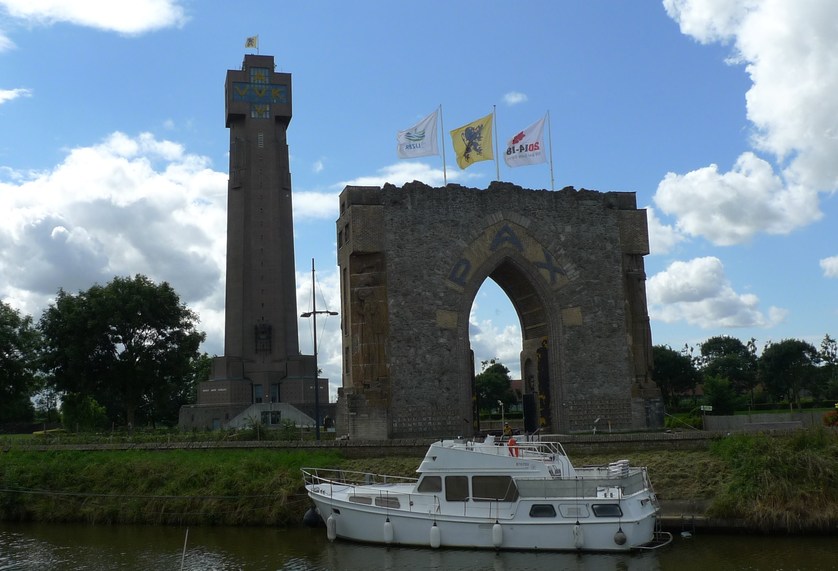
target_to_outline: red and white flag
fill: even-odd
[[[514,167],[530,165],[546,162],[547,157],[543,134],[546,116],[540,120],[521,131],[508,141],[504,157],[506,164],[510,167]]]

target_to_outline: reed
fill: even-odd
[[[761,434],[732,436],[719,441],[710,450],[725,461],[730,471],[726,484],[709,509],[709,515],[724,518],[745,520],[750,527],[765,531],[825,531],[838,525],[838,433],[828,429],[814,428],[782,437]]]

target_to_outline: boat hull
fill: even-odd
[[[622,519],[600,518],[595,521],[579,521],[572,519],[562,519],[551,522],[512,517],[478,520],[472,517],[458,517],[449,515],[387,510],[371,506],[362,506],[310,493],[311,498],[334,538],[376,544],[433,547],[450,547],[507,550],[520,550],[624,552],[639,548],[653,541],[656,518],[652,515],[633,521]]]

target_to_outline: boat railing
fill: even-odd
[[[552,462],[558,457],[567,455],[561,444],[558,440],[551,440],[551,435],[517,435],[513,436],[505,436],[501,438],[489,440],[482,447],[479,442],[473,447],[477,451],[486,451],[486,444],[494,444],[497,448],[506,447],[512,454],[523,458],[539,460],[546,462]],[[505,451],[497,453],[505,454]]]
[[[379,474],[368,472],[343,470],[332,468],[301,468],[306,485],[319,485],[328,484],[335,485],[358,486],[400,484],[413,484],[417,482],[417,478],[405,477]]]
[[[562,497],[612,497],[608,494],[617,494],[621,496],[631,495],[646,489],[646,479],[641,468],[633,468],[627,476],[610,477],[603,471],[600,478],[596,472],[589,474],[585,474],[586,469],[578,470],[576,477],[562,478],[515,478],[519,494],[523,497],[539,498]]]

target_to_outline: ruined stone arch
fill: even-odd
[[[525,372],[532,375],[532,381],[524,384],[524,393],[538,395],[538,371],[534,369],[537,358],[537,352],[544,339],[548,341],[547,352],[555,357],[550,363],[549,375],[551,380],[550,402],[544,403],[551,411],[556,410],[561,394],[561,369],[559,365],[561,357],[561,319],[546,301],[550,296],[550,288],[541,272],[515,248],[508,247],[498,249],[487,256],[471,274],[463,289],[458,311],[457,336],[470,348],[469,316],[477,294],[487,279],[492,279],[510,300],[519,321],[522,339],[522,350],[518,358],[523,381],[527,379]],[[543,248],[534,238],[525,234],[524,228],[511,228],[515,236],[528,242],[534,242]]]
[[[633,193],[603,193],[569,188],[556,192],[526,190],[504,183],[494,183],[486,190],[449,185],[439,189],[414,182],[403,187],[347,187],[341,194],[337,230],[343,306],[344,376],[338,403],[339,426],[351,437],[380,438],[463,435],[473,427],[471,382],[474,370],[467,321],[475,295],[486,278],[495,280],[514,305],[522,327],[521,373],[539,376],[536,392],[549,396],[547,432],[588,429],[594,418],[603,417],[615,428],[639,428],[660,424],[659,395],[649,377],[651,344],[645,300],[643,256],[649,252],[645,212],[636,208]]]

